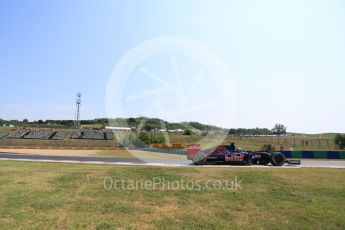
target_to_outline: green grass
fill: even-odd
[[[332,169],[261,169],[245,167],[241,168],[168,168],[57,164],[0,161],[0,229],[148,229],[305,229],[345,229],[345,175],[344,170]],[[136,181],[149,180],[155,177],[163,178],[167,181],[184,180],[198,181],[202,184],[209,180],[233,180],[236,175],[241,182],[241,190],[208,190],[194,191],[182,190],[170,191],[159,189],[151,191],[139,190],[134,191],[118,190],[104,190],[103,183],[105,177],[110,177],[114,180],[123,178]]]

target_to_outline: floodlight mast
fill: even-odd
[[[79,131],[80,129],[80,112],[81,102],[81,98],[82,94],[80,93],[77,94],[76,105],[76,112],[75,127],[76,131]]]

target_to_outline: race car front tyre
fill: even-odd
[[[271,155],[271,164],[274,166],[283,166],[286,160],[284,155],[281,153],[275,153]]]
[[[251,161],[248,161],[244,162],[244,165],[249,166],[253,164]]]

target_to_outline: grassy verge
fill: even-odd
[[[345,189],[344,185],[345,175],[343,170],[333,169],[287,169],[221,168],[174,168],[109,166],[32,163],[0,161],[0,223],[2,229],[28,229],[32,228],[39,229],[112,229],[120,228],[141,229],[202,229],[310,229],[345,229]],[[221,190],[216,189],[206,190],[165,190],[161,187],[155,190],[147,191],[142,189],[131,191],[119,189],[105,190],[103,184],[105,176],[116,180],[127,179],[137,181],[150,180],[154,178],[164,178],[166,182],[178,181],[182,179],[196,181],[203,185],[209,180],[234,180],[236,175],[241,182],[242,190],[233,190],[229,189]]]

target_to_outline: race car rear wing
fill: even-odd
[[[201,149],[200,144],[191,144],[193,145],[189,145],[187,149],[187,159],[192,160],[194,159],[194,157],[200,150]]]

